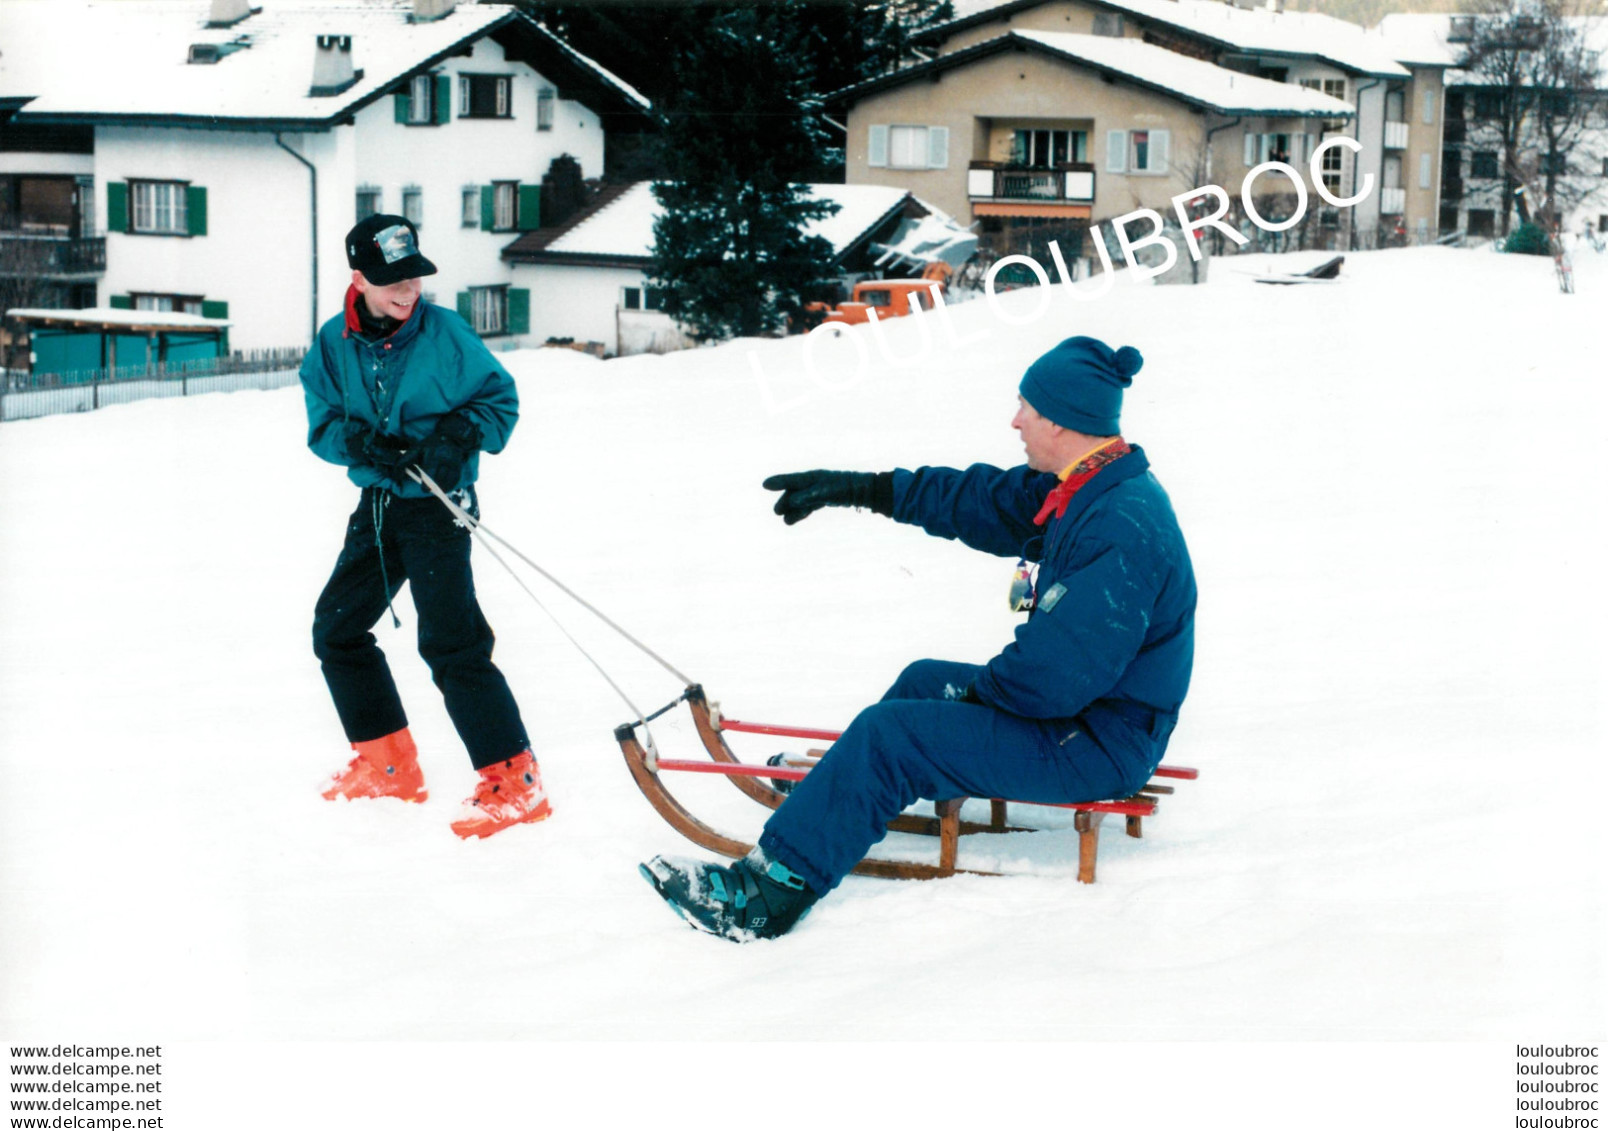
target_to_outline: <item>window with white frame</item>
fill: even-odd
[[[890,130],[889,147],[889,165],[894,168],[927,168],[930,163],[930,143],[929,128],[924,126],[892,126]]]
[[[948,167],[949,128],[905,125],[873,125],[869,128],[867,161],[870,166],[909,169],[939,169]]]
[[[553,129],[556,92],[553,88],[543,87],[537,92],[537,114],[536,129],[544,131]]]
[[[664,294],[663,289],[651,287],[628,287],[622,287],[622,310],[663,310]]]
[[[461,226],[465,228],[478,228],[480,224],[480,204],[481,194],[478,186],[467,186],[462,189],[461,208]]]
[[[381,189],[375,186],[359,186],[356,192],[356,219],[360,221],[381,211]]]
[[[1341,192],[1343,177],[1343,147],[1336,145],[1324,151],[1321,166],[1323,186],[1331,196],[1338,197]]]
[[[1087,161],[1087,132],[1078,130],[1056,129],[1018,129],[1013,132],[1012,163],[1034,168],[1053,168],[1063,163]]]
[[[1153,174],[1164,173],[1168,170],[1169,130],[1129,130],[1128,135],[1128,173]]]
[[[504,333],[507,325],[508,288],[505,284],[496,286],[469,287],[472,318],[471,323],[476,333],[484,336]]]
[[[165,293],[149,293],[133,292],[131,296],[134,309],[143,311],[172,312],[201,315],[203,311],[202,304],[202,296]]]
[[[405,186],[402,191],[402,215],[416,227],[422,226],[422,189],[418,186]]]
[[[1245,136],[1244,163],[1248,168],[1271,160],[1288,164],[1306,160],[1311,154],[1311,136],[1304,133],[1253,133],[1248,130]]]
[[[426,124],[433,123],[435,118],[435,76],[428,74],[421,74],[412,79],[409,87],[408,122],[414,124]]]
[[[182,182],[132,181],[133,210],[132,215],[132,231],[139,232],[165,234],[188,234],[187,192],[188,185]]]
[[[513,230],[517,225],[518,182],[493,182],[493,230]]]
[[[499,118],[510,116],[511,77],[506,75],[460,74],[459,91],[460,117]]]

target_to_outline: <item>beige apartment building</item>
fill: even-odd
[[[939,59],[963,53],[1013,33],[1054,33],[1137,41],[1244,76],[1321,92],[1349,105],[1351,114],[1306,123],[1306,131],[1350,136],[1364,147],[1354,159],[1349,152],[1332,151],[1324,177],[1340,196],[1351,196],[1362,177],[1371,176],[1375,190],[1351,209],[1319,215],[1324,230],[1302,234],[1331,246],[1364,247],[1433,240],[1438,235],[1444,105],[1443,74],[1450,60],[1437,54],[1399,56],[1396,46],[1379,34],[1320,13],[1282,11],[1282,0],[1254,4],[1253,0],[959,0],[956,19],[923,33],[916,42]],[[1264,125],[1272,147],[1291,144],[1301,130],[1277,122]],[[1225,105],[1240,99],[1217,95]],[[1214,152],[1223,138],[1213,133]]]
[[[1143,207],[1175,216],[1171,198],[1206,184],[1218,185],[1237,201],[1227,223],[1255,234],[1237,203],[1247,173],[1259,163],[1279,160],[1300,168],[1315,224],[1338,225],[1336,213],[1310,190],[1309,160],[1324,136],[1353,115],[1350,105],[1310,88],[1237,73],[1139,40],[1057,32],[1013,31],[840,92],[834,107],[845,114],[847,181],[904,188],[978,230],[984,244],[999,253],[1042,254],[1050,238],[1092,256],[1080,236],[1091,225]],[[1286,219],[1296,210],[1296,190],[1285,176],[1273,172],[1257,179],[1251,195],[1258,212],[1270,221]],[[1337,152],[1324,184],[1337,197],[1349,188]]]

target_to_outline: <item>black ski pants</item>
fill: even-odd
[[[407,721],[392,674],[371,630],[404,583],[409,582],[418,619],[418,648],[444,698],[445,706],[477,769],[511,758],[529,748],[529,740],[507,681],[491,661],[494,635],[476,600],[470,563],[471,535],[437,498],[406,499],[379,488],[366,488],[348,523],[343,549],[316,606],[312,642],[349,742],[373,740],[406,727]],[[475,512],[471,488],[466,509]]]

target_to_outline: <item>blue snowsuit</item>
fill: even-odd
[[[1064,514],[1040,529],[1032,521],[1059,478],[1023,466],[1004,471],[980,463],[965,470],[928,468],[894,472],[894,518],[991,554],[1039,561],[1036,607],[1005,649],[983,666],[926,659],[909,665],[879,703],[863,710],[766,824],[759,846],[824,895],[885,835],[887,822],[916,800],[968,796],[1065,803],[1128,796],[1145,783],[1162,758],[1189,684],[1196,591],[1190,558],[1169,501],[1137,446],[1078,489]]]
[[[386,660],[371,630],[404,582],[410,582],[419,624],[418,646],[476,769],[515,757],[531,746],[516,702],[501,671],[491,661],[495,637],[476,599],[470,562],[471,536],[445,506],[410,479],[396,484],[372,466],[356,462],[344,447],[348,420],[415,442],[429,435],[443,414],[464,411],[481,430],[483,450],[495,453],[504,447],[519,415],[514,380],[457,313],[420,301],[409,319],[387,336],[367,334],[358,318],[355,289],[347,296],[347,313],[326,322],[299,372],[309,419],[308,445],[322,459],[348,468],[348,477],[363,489],[331,577],[317,601],[312,634],[314,648],[348,740],[354,744],[382,737],[407,727],[407,718]],[[456,497],[475,518],[479,514],[473,488],[479,466],[477,454],[469,456]]]

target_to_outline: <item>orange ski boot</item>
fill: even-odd
[[[481,778],[472,797],[465,801],[463,815],[450,826],[460,838],[487,837],[518,823],[541,821],[551,815],[551,808],[541,783],[539,767],[532,753],[527,750],[514,758],[480,769]]]
[[[417,759],[417,750],[408,730],[405,728],[380,738],[351,744],[357,754],[343,771],[335,775],[332,782],[322,795],[326,800],[394,797],[407,802],[424,802],[428,795]]]

